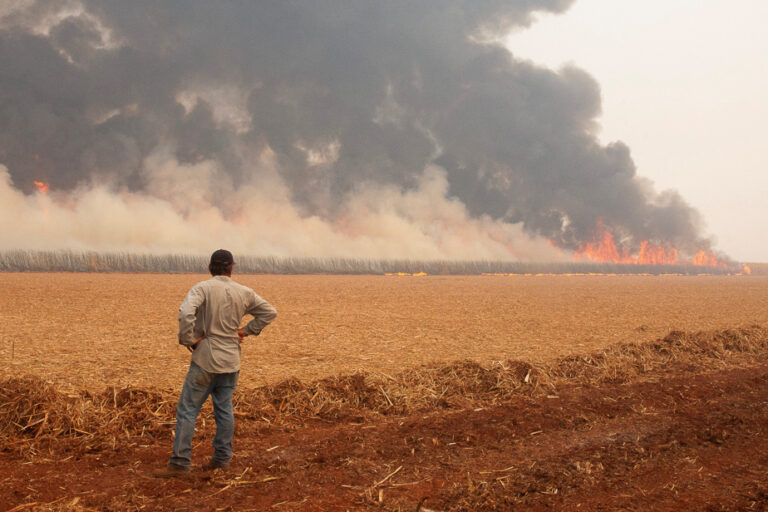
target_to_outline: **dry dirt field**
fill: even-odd
[[[195,471],[185,479],[157,480],[149,476],[169,456],[176,399],[189,354],[175,343],[176,310],[187,289],[205,275],[0,274],[0,511],[171,510],[385,510],[389,511],[632,510],[768,510],[768,329],[768,277],[684,276],[458,277],[318,276],[235,276],[277,306],[279,318],[257,338],[246,341],[240,387],[236,395],[237,432],[232,470],[207,472],[198,467],[209,455],[214,426],[209,407],[202,412],[194,450]]]
[[[694,331],[768,324],[768,277],[691,276],[457,277],[333,276],[234,276],[276,306],[279,318],[258,337],[246,340],[241,384],[249,387],[296,377],[303,380],[363,370],[391,373],[423,363],[469,359],[482,363],[510,359],[537,361],[598,350],[622,342],[651,341],[673,330]],[[176,342],[176,317],[180,303],[188,289],[204,275],[44,274],[0,274],[0,368],[9,374],[30,373],[64,386],[74,385],[100,389],[109,384],[177,389],[184,376],[189,353]]]

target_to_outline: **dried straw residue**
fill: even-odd
[[[0,445],[4,448],[16,446],[21,450],[51,440],[65,438],[78,441],[75,445],[92,451],[108,447],[115,448],[117,439],[150,435],[167,430],[161,425],[172,418],[172,406],[160,393],[132,388],[117,389],[111,387],[98,394],[83,391],[77,394],[63,394],[52,385],[37,378],[23,377],[8,379],[0,384]]]
[[[524,386],[534,370],[529,364],[520,362],[497,363],[487,368],[473,361],[461,361],[450,364],[420,367],[404,371],[395,376],[362,372],[351,375],[327,378],[306,384],[294,379],[272,386],[264,386],[239,394],[236,408],[243,414],[272,423],[302,421],[313,418],[333,421],[363,419],[366,414],[405,414],[411,411],[453,407],[469,407],[479,404],[489,405],[495,403]]]
[[[686,333],[676,331],[654,342],[621,344],[599,353],[566,357],[549,364],[532,365],[526,362],[509,360],[484,366],[472,361],[461,361],[446,365],[423,366],[401,372],[394,376],[363,372],[348,376],[323,379],[306,384],[294,379],[272,386],[264,386],[240,394],[237,406],[244,415],[271,423],[300,422],[313,418],[331,421],[362,419],[369,414],[399,414],[443,408],[471,408],[491,406],[505,401],[513,394],[533,394],[556,391],[557,387],[570,384],[588,385],[604,382],[626,382],[648,373],[657,372],[674,367],[692,371],[704,370],[716,360],[751,361],[766,354],[768,347],[768,331],[758,326],[747,329]]]
[[[562,383],[566,381],[575,381],[586,384],[604,382],[625,382],[643,374],[662,370],[675,364],[684,366],[691,371],[706,368],[715,360],[752,359],[764,354],[768,348],[768,331],[758,326],[747,328],[689,333],[678,331],[673,331],[665,337],[653,342],[620,344],[602,352],[585,356],[572,356],[561,359],[555,363],[542,368],[550,384]]]
[[[335,421],[366,421],[382,415],[402,415],[414,412],[450,408],[478,408],[503,403],[514,396],[550,393],[563,386],[628,381],[667,370],[700,371],[711,368],[714,361],[742,364],[750,364],[763,360],[768,352],[768,331],[757,326],[745,329],[691,333],[675,332],[654,342],[617,345],[600,353],[562,358],[550,364],[533,365],[519,361],[496,362],[486,367],[470,360],[444,365],[420,366],[392,375],[362,372],[304,383],[293,378],[280,383],[237,392],[235,406],[239,419],[262,424],[296,425],[312,420]],[[115,448],[119,439],[170,433],[176,397],[170,394],[133,388],[109,388],[98,395],[85,391],[72,395],[59,392],[53,386],[35,378],[13,378],[0,383],[0,448],[19,446],[31,447],[45,440],[68,439],[87,449]]]

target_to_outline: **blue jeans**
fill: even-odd
[[[193,362],[191,362],[177,406],[177,420],[173,450],[170,463],[189,468],[191,464],[191,446],[197,417],[202,405],[210,394],[212,400],[216,427],[216,431],[213,441],[214,453],[212,459],[215,463],[228,464],[232,455],[232,441],[234,433],[234,418],[232,404],[232,396],[237,384],[239,372],[219,374],[210,373],[204,370]]]

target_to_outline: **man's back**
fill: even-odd
[[[240,367],[241,347],[237,331],[244,314],[252,314],[255,318],[243,329],[247,335],[256,335],[277,316],[275,309],[249,288],[234,282],[229,276],[218,275],[197,284],[189,291],[180,308],[179,319],[179,343],[188,346],[195,346],[191,361],[210,373],[228,373],[238,371]]]
[[[177,406],[177,418],[173,449],[168,466],[155,472],[156,477],[173,477],[188,474],[191,466],[192,444],[197,416],[207,397],[211,397],[216,425],[216,433],[213,439],[214,453],[206,469],[227,469],[232,455],[232,442],[235,426],[232,399],[239,377],[241,348],[240,344],[248,335],[256,335],[278,315],[275,308],[248,288],[232,281],[230,277],[235,263],[232,253],[220,248],[212,254],[208,269],[213,278],[196,284],[191,288],[179,309],[179,343],[193,351],[192,358]],[[253,315],[253,319],[243,328],[238,328],[245,314]]]

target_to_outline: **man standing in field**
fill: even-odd
[[[241,343],[247,335],[257,336],[265,326],[274,320],[277,314],[276,309],[250,289],[231,280],[234,263],[232,253],[220,248],[212,254],[209,267],[212,278],[197,284],[191,288],[180,307],[178,341],[192,352],[190,365],[177,406],[177,422],[172,456],[167,467],[155,472],[156,477],[169,477],[185,475],[191,470],[191,446],[197,416],[203,403],[210,394],[213,403],[216,431],[213,441],[214,453],[204,469],[227,469],[232,455],[232,440],[234,432],[234,417],[232,407],[232,396],[238,382],[241,354]],[[245,313],[254,317],[243,329],[238,328]]]

